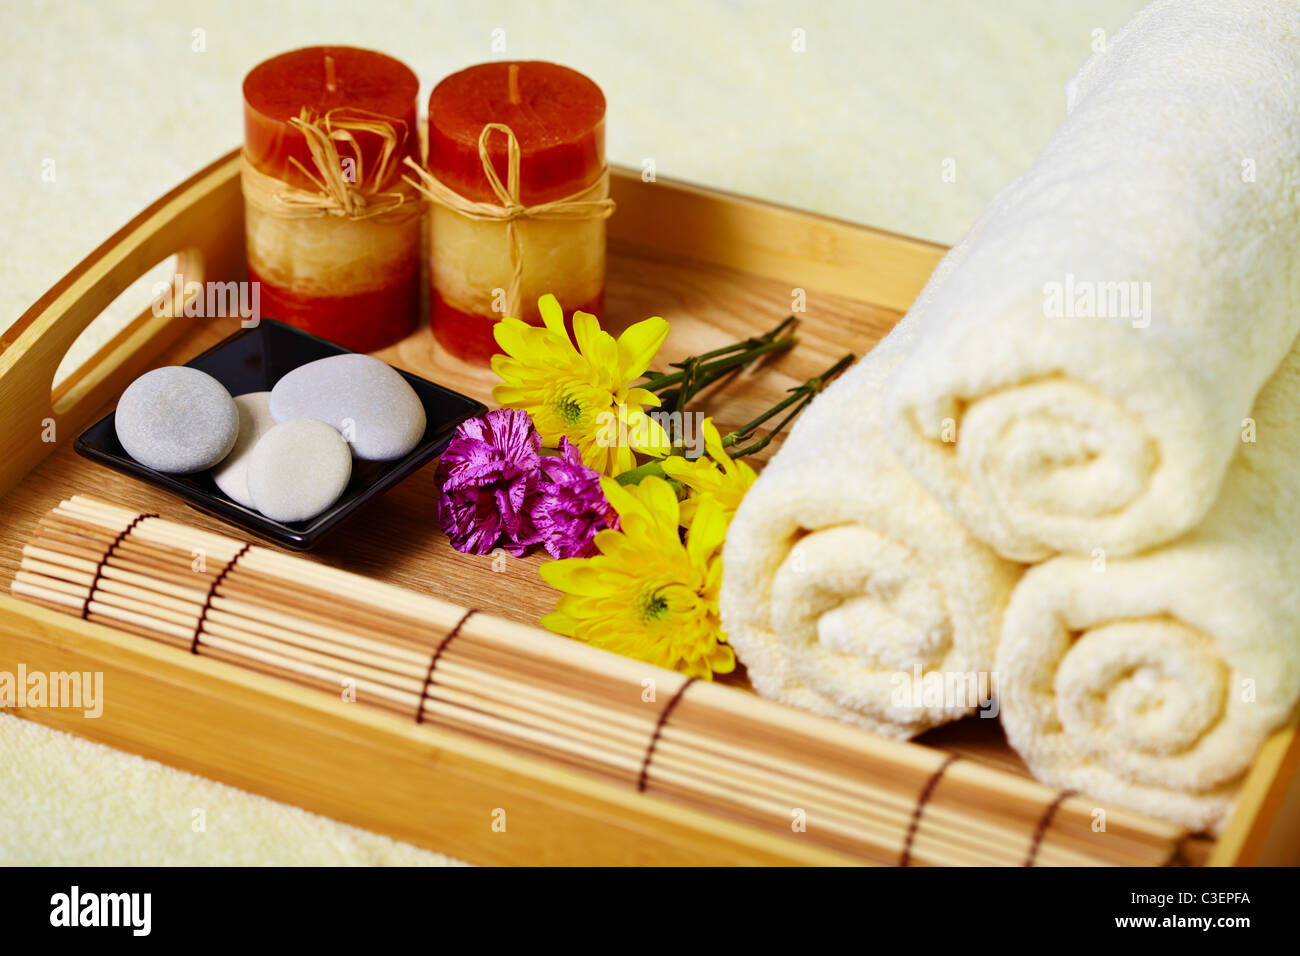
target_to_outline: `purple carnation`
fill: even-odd
[[[461,424],[441,459],[445,475],[438,506],[440,526],[458,552],[486,555],[499,546],[517,557],[541,538],[533,523],[532,510],[541,480],[539,449],[542,441],[527,412],[520,410],[496,410]]]
[[[541,468],[548,480],[541,482],[532,510],[532,519],[538,534],[548,553],[555,558],[584,557],[594,550],[593,540],[598,530],[617,527],[617,516],[606,499],[600,485],[601,474],[582,463],[580,451],[565,438],[561,438],[558,455],[541,457]]]

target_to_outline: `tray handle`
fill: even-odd
[[[243,212],[239,181],[240,158],[236,149],[163,196],[97,248],[43,296],[0,338],[0,406],[5,412],[7,427],[0,436],[0,494],[6,493],[58,445],[75,435],[91,418],[186,330],[188,323],[203,320],[171,317],[183,314],[183,303],[173,300],[160,316],[148,307],[55,388],[54,375],[67,352],[90,323],[140,276],[175,253],[178,271],[188,283],[244,279]]]

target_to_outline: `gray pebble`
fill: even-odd
[[[320,421],[303,418],[277,424],[264,434],[254,447],[248,459],[247,484],[254,507],[271,520],[283,522],[297,522],[315,517],[335,503],[345,490],[351,474],[352,456],[347,443],[336,429]]]
[[[235,403],[225,388],[211,375],[190,367],[173,366],[156,369],[139,377],[127,387],[118,403],[114,419],[117,436],[126,452],[139,463],[162,473],[187,474],[210,468],[225,458],[235,444],[239,428],[239,416]]]
[[[219,489],[236,502],[246,507],[255,507],[248,489],[247,478],[248,461],[254,447],[262,436],[276,424],[269,410],[269,390],[236,396],[234,400],[239,416],[239,431],[235,445],[225,459],[213,469],[212,476]]]
[[[270,397],[271,414],[278,423],[308,417],[325,422],[337,429],[350,444],[354,455],[361,460],[386,461],[400,458],[417,446],[423,437],[426,425],[424,408],[418,396],[400,374],[383,361],[367,355],[347,354],[330,357],[306,364],[287,374],[276,383]]]

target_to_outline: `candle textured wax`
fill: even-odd
[[[428,172],[443,186],[469,202],[503,206],[502,192],[517,191],[511,202],[538,214],[525,213],[509,222],[472,215],[434,199],[430,219],[431,241],[432,327],[439,344],[462,359],[484,363],[498,350],[491,334],[495,321],[507,313],[540,325],[536,302],[544,293],[555,293],[567,315],[578,309],[599,314],[602,310],[605,274],[605,218],[609,211],[604,135],[605,98],[597,85],[578,72],[550,63],[529,61],[482,64],[449,76],[430,95],[428,122]],[[511,180],[511,133],[517,145],[517,176]],[[537,207],[573,199],[566,209],[543,211]],[[499,182],[494,185],[483,166],[485,154]]]
[[[261,283],[262,312],[357,351],[373,351],[408,335],[418,322],[421,202],[401,175],[403,159],[420,157],[416,121],[418,78],[405,64],[383,54],[349,47],[313,47],[282,54],[255,67],[244,80],[245,119],[244,178],[247,253],[250,278]]]

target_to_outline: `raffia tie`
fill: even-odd
[[[264,211],[287,218],[308,218],[332,216],[355,220],[365,219],[392,213],[407,204],[407,214],[418,215],[419,207],[413,196],[402,190],[379,191],[378,184],[388,182],[398,168],[398,161],[408,134],[405,123],[355,108],[340,107],[315,117],[307,108],[289,120],[289,125],[304,135],[314,169],[309,169],[294,156],[289,160],[316,188],[297,187],[257,170],[245,159],[241,177],[245,197]],[[367,176],[357,133],[374,134],[380,138],[381,146],[375,170]],[[339,143],[350,147],[354,175],[351,180],[344,174],[344,160],[339,151]]]
[[[498,202],[494,203],[470,200],[443,183],[407,156],[404,163],[415,172],[418,178],[403,178],[432,202],[450,209],[470,219],[501,222],[506,225],[510,254],[511,276],[507,292],[506,315],[520,316],[523,263],[522,238],[516,225],[520,219],[571,221],[606,219],[614,212],[615,202],[608,197],[609,171],[604,169],[597,181],[585,189],[558,200],[529,206],[521,202],[520,171],[521,151],[517,138],[509,126],[498,123],[484,125],[478,140],[478,152],[484,173]],[[492,164],[489,143],[492,132],[503,133],[507,139],[507,180],[504,185]]]

